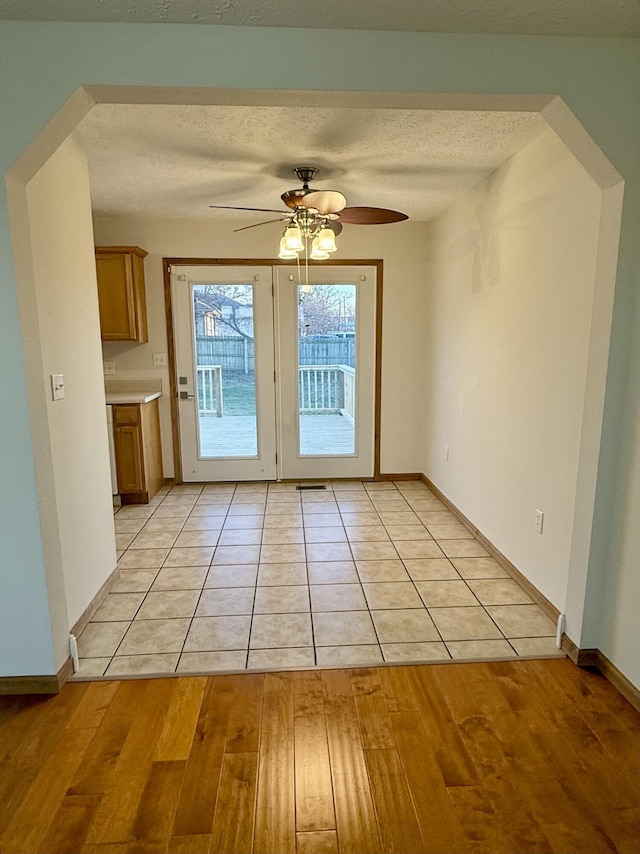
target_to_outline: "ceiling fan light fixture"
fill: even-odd
[[[319,244],[319,237],[315,236],[312,241],[311,252],[309,256],[311,260],[327,260],[329,257],[329,252],[321,248]]]
[[[325,225],[318,234],[317,239],[319,249],[326,253],[330,254],[337,251],[337,248],[335,240],[335,233],[331,228]]]
[[[286,240],[285,236],[283,235],[280,241],[280,245],[278,257],[282,260],[295,260],[298,256],[298,252],[292,249],[288,249],[285,244]]]
[[[284,248],[289,251],[292,251],[296,253],[304,249],[304,244],[302,240],[302,235],[300,227],[296,224],[292,223],[285,230],[283,238],[284,240]]]

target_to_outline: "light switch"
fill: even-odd
[[[153,353],[153,366],[167,366],[167,357],[165,353]]]
[[[65,393],[64,378],[63,374],[51,374],[52,397],[53,401],[65,398]]]
[[[103,375],[115,375],[116,371],[116,366],[114,360],[104,360],[103,363]]]

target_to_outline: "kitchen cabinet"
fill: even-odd
[[[112,405],[116,465],[119,491],[123,504],[141,504],[148,503],[161,487],[163,482],[158,399],[156,398],[147,403],[135,404],[116,404]]]
[[[95,247],[101,333],[102,341],[130,341],[144,343],[148,341],[144,270],[143,259],[149,253],[136,246],[119,247],[115,246]]]

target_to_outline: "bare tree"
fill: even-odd
[[[339,330],[342,323],[354,320],[355,316],[353,300],[347,298],[344,293],[331,286],[313,286],[310,292],[300,294],[299,301],[299,321],[302,335],[317,335]]]
[[[211,315],[214,320],[214,327],[222,326],[239,336],[247,340],[253,340],[254,334],[253,330],[252,287],[248,285],[201,285],[194,289],[194,307],[196,318],[196,329],[202,329],[203,335],[205,325],[204,318]]]

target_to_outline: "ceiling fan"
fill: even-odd
[[[284,260],[291,260],[298,257],[298,253],[307,249],[306,241],[311,239],[312,245],[309,257],[313,260],[325,260],[336,249],[335,236],[341,234],[343,223],[358,225],[386,224],[407,220],[408,216],[401,212],[375,207],[347,207],[346,197],[338,191],[326,190],[316,190],[308,185],[318,173],[317,167],[307,166],[293,169],[303,187],[285,191],[280,197],[289,211],[272,209],[219,205],[210,205],[209,208],[279,213],[278,218],[234,229],[240,231],[279,221],[288,222],[281,241],[280,256]]]

